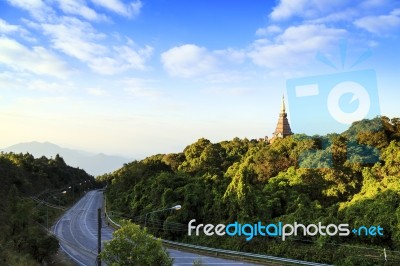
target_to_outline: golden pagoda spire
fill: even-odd
[[[283,94],[282,97],[281,109],[280,113],[286,113],[285,107],[284,96]]]
[[[290,127],[289,122],[287,118],[287,115],[285,106],[284,95],[282,96],[282,100],[280,112],[278,120],[277,126],[274,133],[272,139],[270,140],[271,144],[275,139],[280,138],[284,138],[293,134]]]

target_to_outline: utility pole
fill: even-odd
[[[46,229],[48,230],[49,229],[48,222],[48,206],[46,203]]]
[[[101,214],[101,208],[98,208],[98,250],[97,265],[100,266],[101,266],[101,261],[100,257],[101,249],[101,229],[102,225]]]
[[[384,247],[384,253],[385,265],[387,261],[387,257],[386,250]]]

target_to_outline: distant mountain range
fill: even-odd
[[[0,151],[19,153],[29,153],[37,158],[43,156],[49,157],[54,157],[58,154],[62,157],[67,164],[74,167],[78,167],[84,170],[88,173],[95,176],[114,171],[122,167],[124,163],[132,161],[132,159],[116,156],[106,155],[102,153],[96,154],[84,151],[64,148],[52,143],[46,142],[42,143],[38,142],[28,142],[26,143],[22,143],[16,144],[4,149],[0,149]]]

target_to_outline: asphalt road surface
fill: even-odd
[[[97,215],[97,210],[103,206],[103,192],[98,190],[89,192],[76,203],[73,207],[68,210],[52,228],[53,232],[59,237],[61,249],[76,262],[77,265],[85,265],[89,266],[96,265],[97,249],[97,228],[98,224]],[[205,256],[187,252],[171,249],[167,249],[171,257],[174,258],[174,265],[193,265],[193,262],[198,261],[205,265],[236,265],[249,266],[254,264]],[[114,229],[106,225],[102,216],[103,223],[101,232],[103,241],[111,240]]]

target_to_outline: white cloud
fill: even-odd
[[[125,88],[125,90],[129,95],[134,97],[153,98],[158,98],[163,95],[161,92],[154,89],[148,88],[134,87],[136,88]]]
[[[391,14],[386,15],[372,16],[368,16],[357,19],[354,23],[355,25],[372,33],[379,35],[384,35],[389,34],[395,31],[398,33],[400,28],[400,9],[395,9],[389,13]]]
[[[33,17],[39,21],[46,21],[51,20],[54,18],[55,14],[54,10],[43,1],[41,0],[7,0],[10,4],[14,6],[25,10],[29,12]]]
[[[328,49],[347,34],[346,30],[331,28],[329,28],[323,25],[301,25],[287,28],[282,34],[277,36],[273,41],[263,39],[255,41],[248,55],[256,65],[267,67],[272,69],[287,68],[292,66],[303,65],[310,59],[315,56],[316,52]]]
[[[210,74],[204,77],[199,78],[198,80],[213,84],[232,83],[242,82],[243,81],[252,79],[253,75],[249,75],[249,74],[242,71],[234,70],[232,71],[228,70],[224,70],[226,71],[222,71],[215,73]]]
[[[45,97],[31,98],[27,97],[19,98],[16,103],[19,105],[26,106],[33,106],[33,107],[45,105],[57,105],[65,103],[69,100],[68,99],[67,97],[59,96],[54,96],[52,97]]]
[[[0,63],[4,64],[18,71],[22,71],[29,72],[41,75],[48,75],[60,78],[66,78],[72,72],[67,67],[66,63],[60,59],[53,53],[43,47],[37,46],[30,49],[24,46],[15,40],[4,37],[0,37]]]
[[[235,80],[242,79],[244,75],[242,74],[238,74],[238,79],[227,77],[238,71],[235,71],[235,67],[243,63],[247,58],[245,51],[231,48],[210,51],[204,47],[201,47],[194,44],[185,44],[183,45],[174,47],[166,51],[161,54],[161,62],[165,70],[172,76],[186,78],[194,78],[211,83],[217,83],[226,82],[229,80]]]
[[[256,34],[256,35],[260,36],[264,36],[270,34],[280,33],[282,30],[279,26],[275,25],[271,25],[266,27],[257,29]]]
[[[48,80],[39,79],[35,79],[33,80],[27,80],[26,84],[26,88],[33,90],[51,93],[60,93],[65,92],[72,89],[72,84],[69,82],[65,83],[61,83]]]
[[[39,77],[33,74],[25,72],[15,72],[7,71],[0,74],[0,89],[6,90],[10,90],[19,91],[25,94],[27,90],[38,92],[46,94],[58,94],[67,92],[73,90],[74,86],[73,82],[63,79],[61,83],[60,80],[55,80],[55,78],[47,77]]]
[[[147,69],[145,65],[147,58],[148,60],[151,56],[153,51],[152,47],[147,45],[143,48],[135,50],[131,46],[125,45],[123,46],[115,46],[114,49],[117,53],[120,58],[125,60],[124,64],[126,68],[133,68],[143,70]]]
[[[7,0],[9,3],[17,7],[28,10],[28,11],[31,10],[43,8],[45,5],[45,3],[41,0]]]
[[[341,38],[350,38],[366,46],[377,45],[377,43],[367,39],[368,36],[351,26],[352,24],[371,33],[382,35],[389,35],[400,28],[400,12],[398,8],[387,14],[396,4],[388,0],[357,0],[350,3],[345,0],[330,1],[322,0],[279,0],[276,6],[269,15],[271,25],[256,30],[256,35],[265,37],[254,42],[248,54],[255,64],[269,68],[271,73],[287,73],[292,66],[307,66],[306,62],[314,57],[317,52],[329,52]],[[348,29],[352,34],[348,34]]]
[[[97,96],[101,97],[108,96],[109,94],[106,90],[99,88],[87,88],[86,91],[89,95]]]
[[[269,16],[272,21],[283,21],[295,18],[298,18],[308,20],[323,20],[325,17],[330,16],[329,20],[348,20],[348,18],[342,16],[341,13],[346,10],[351,8],[349,6],[353,7],[353,10],[361,11],[364,2],[367,1],[360,0],[352,1],[350,4],[349,1],[343,0],[328,1],[324,0],[280,0],[277,6],[272,11]],[[378,0],[383,3],[385,1]],[[374,1],[376,2],[377,0],[371,0]],[[340,12],[336,11],[340,10]]]
[[[58,3],[58,7],[66,14],[70,14],[80,16],[88,20],[95,21],[109,21],[109,18],[103,14],[99,14],[93,9],[87,6],[86,0],[53,0],[49,1],[45,0],[7,0],[10,4],[14,6],[25,10],[29,12],[37,21],[44,22],[53,22],[58,21],[59,17],[57,13],[53,8],[55,3]]]
[[[307,23],[317,24],[326,23],[335,23],[343,21],[347,22],[351,22],[360,15],[360,11],[356,9],[358,8],[347,8],[343,10],[341,10],[338,12],[333,12],[324,16],[313,19],[307,21]]]
[[[281,0],[278,5],[274,8],[270,15],[270,19],[278,21],[279,20],[283,20],[291,18],[293,16],[303,13],[307,2],[310,2],[307,0],[294,0],[296,1],[290,0]]]
[[[31,35],[26,29],[19,25],[16,25],[10,24],[6,21],[0,18],[0,34],[10,35],[17,34],[19,35],[26,40],[27,40],[32,42],[36,40]]]
[[[246,53],[242,50],[238,50],[231,48],[226,48],[228,49],[221,50],[217,50],[213,51],[213,54],[217,56],[218,56],[219,60],[224,61],[226,61],[230,63],[234,63],[239,64],[243,62],[246,58]]]
[[[225,96],[230,96],[239,97],[246,96],[250,94],[254,93],[255,90],[251,88],[245,87],[209,87],[202,90],[204,93],[212,95]]]
[[[105,52],[106,48],[94,42],[105,37],[103,34],[99,34],[89,23],[83,22],[76,18],[66,17],[58,24],[41,24],[45,34],[50,35],[53,47],[63,52],[68,55],[85,62],[94,57],[102,55]]]
[[[142,70],[147,70],[146,62],[150,58],[152,54],[153,48],[149,46],[145,46],[144,48],[135,50],[131,47],[127,46],[114,46],[113,49],[115,53],[111,56],[107,56],[108,52],[103,54],[103,56],[90,58],[87,62],[90,68],[97,73],[109,75],[131,69]]]
[[[26,80],[28,80],[28,78],[31,78],[29,74],[25,73],[17,72],[5,71],[0,73],[0,89],[5,90],[9,90],[20,89],[21,87],[25,87],[27,84]]]
[[[383,7],[381,6],[386,6],[391,4],[392,0],[363,0],[365,1],[361,1],[360,5],[362,8],[371,9],[375,9]]]
[[[138,16],[143,5],[141,1],[139,0],[134,1],[126,4],[125,5],[123,1],[117,0],[92,0],[93,3],[107,9],[112,11],[120,15],[128,17],[134,17]]]
[[[102,44],[102,40],[106,40],[106,35],[98,32],[88,23],[75,18],[66,17],[58,24],[41,24],[45,34],[49,35],[54,48],[85,63],[94,71],[101,74],[113,74],[130,69],[143,70],[147,69],[146,64],[147,60],[151,57],[153,49],[149,45],[139,49],[135,44],[129,44],[129,39],[127,45],[117,45],[110,47]]]
[[[162,92],[157,89],[153,88],[152,84],[156,83],[155,82],[154,80],[149,80],[137,78],[129,78],[121,81],[121,87],[122,85],[124,91],[129,95],[134,97],[147,98],[153,99],[158,98],[163,95],[164,95]]]
[[[121,71],[119,63],[116,59],[106,56],[102,55],[104,56],[95,57],[91,57],[86,60],[85,61],[92,70],[97,73],[107,75],[111,75]]]
[[[168,73],[172,76],[182,77],[187,78],[208,74],[216,70],[218,63],[216,59],[206,48],[202,47],[192,44],[184,44],[186,45],[179,46],[172,48],[165,52],[161,54],[161,61],[164,67]]]
[[[99,14],[94,10],[88,7],[85,0],[58,0],[59,5],[61,9],[64,13],[69,14],[78,15],[88,20],[97,21],[107,21],[108,19],[105,15],[101,14]]]
[[[4,33],[7,34],[17,32],[21,30],[20,26],[16,25],[9,24],[4,20],[0,18],[0,33]]]

